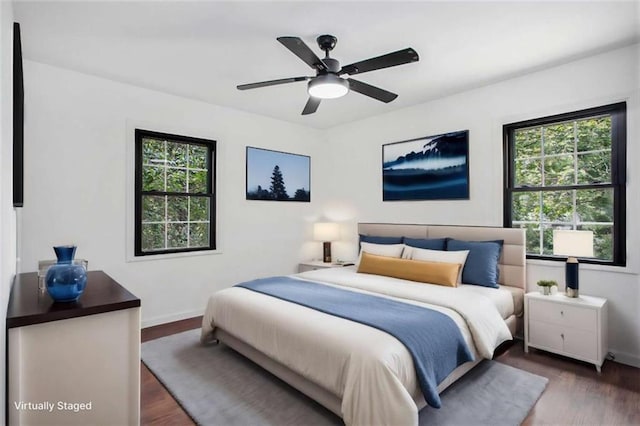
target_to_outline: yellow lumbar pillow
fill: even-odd
[[[453,287],[457,287],[457,279],[459,270],[461,265],[457,263],[452,263],[404,259],[373,255],[362,251],[362,255],[357,272],[362,273],[381,275],[414,281]]]

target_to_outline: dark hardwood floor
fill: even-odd
[[[524,353],[522,341],[517,341],[513,344],[501,347],[495,359],[499,362],[549,378],[548,386],[524,422],[524,426],[537,425],[640,425],[640,369],[609,361],[605,362],[601,374],[597,374],[593,365],[576,361],[533,349],[528,354]],[[141,425],[194,425],[193,421],[143,363],[141,369]],[[142,342],[200,327],[202,320],[202,316],[190,319],[148,328],[142,330]]]
[[[141,363],[141,425],[196,425],[189,416],[175,400],[166,389],[143,363]],[[201,327],[202,321],[202,316],[143,329],[141,333],[141,340],[144,342],[188,330]]]

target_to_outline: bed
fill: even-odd
[[[204,344],[220,341],[247,357],[343,418],[347,425],[371,425],[376,424],[417,425],[418,411],[426,404],[417,379],[412,358],[406,347],[393,336],[374,328],[240,287],[233,287],[218,292],[210,298],[204,315],[201,340]],[[446,315],[457,325],[474,358],[456,368],[436,387],[440,393],[485,358],[491,358],[496,347],[518,332],[522,310],[525,281],[525,239],[524,230],[484,227],[360,223],[357,228],[360,235],[390,236],[416,238],[452,238],[471,241],[504,240],[499,262],[499,289],[467,285],[451,288],[374,275],[358,273],[355,267],[321,269],[293,275],[301,283],[310,281],[359,293],[370,294],[430,308]]]

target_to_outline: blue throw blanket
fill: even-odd
[[[272,277],[242,283],[237,286],[304,306],[332,315],[361,323],[381,330],[393,336],[405,345],[412,357],[420,386],[426,401],[431,407],[440,408],[441,403],[437,390],[438,384],[443,380],[458,366],[468,361],[472,361],[473,357],[458,327],[450,317],[438,311],[381,297],[341,289],[312,282],[293,279],[289,277]]]

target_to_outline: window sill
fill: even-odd
[[[215,250],[203,250],[187,252],[168,253],[153,255],[138,256],[128,255],[126,261],[127,262],[140,262],[160,260],[164,260],[168,259],[189,257],[211,255],[218,255],[224,253],[220,248]]]
[[[623,266],[602,265],[594,264],[580,263],[580,270],[585,271],[595,271],[624,274],[637,275],[639,274],[638,270],[628,265],[623,267]],[[565,268],[565,262],[563,261],[535,259],[527,259],[526,262],[527,266],[540,266],[561,268]]]

